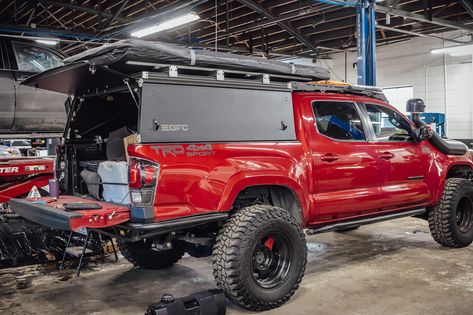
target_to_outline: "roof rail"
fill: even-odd
[[[133,61],[126,61],[126,65],[132,68],[141,71],[131,76],[138,80],[167,83],[174,83],[198,85],[230,86],[242,88],[264,89],[292,91],[321,92],[326,92],[352,94],[373,97],[386,101],[387,100],[381,88],[368,86],[352,85],[344,82],[332,81],[312,81],[309,77],[258,72],[229,69],[222,69],[197,66],[179,65]]]
[[[127,66],[139,68],[141,71],[143,68],[149,70],[149,72],[164,72],[170,76],[168,77],[179,77],[180,74],[190,74],[198,76],[215,76],[216,79],[220,81],[224,81],[226,76],[233,78],[249,79],[253,79],[256,77],[260,77],[265,79],[264,83],[268,83],[270,79],[280,82],[288,82],[295,81],[308,82],[312,80],[310,77],[295,75],[280,74],[248,71],[220,68],[213,68],[207,67],[172,64],[156,63],[133,61],[125,61]]]

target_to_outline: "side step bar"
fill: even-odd
[[[422,208],[424,209],[419,209],[390,214],[379,216],[365,218],[332,224],[322,226],[313,228],[306,230],[307,235],[312,235],[349,228],[357,226],[375,223],[404,217],[415,216],[421,215],[426,213],[428,209]]]

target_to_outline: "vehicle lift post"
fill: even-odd
[[[358,58],[357,63],[358,83],[359,85],[372,86],[376,86],[376,13],[374,8],[375,2],[374,0],[359,0],[356,7],[357,13],[357,50]]]
[[[356,9],[357,15],[357,69],[358,85],[371,86],[376,86],[376,23],[375,0],[359,0],[355,1],[333,0],[315,0],[319,2],[332,5],[338,5],[348,7],[352,7]]]

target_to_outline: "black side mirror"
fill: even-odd
[[[431,127],[427,125],[422,125],[416,130],[415,131],[416,141],[419,142],[430,139],[433,135],[433,131]]]
[[[420,113],[425,111],[425,108],[426,106],[423,100],[419,98],[412,98],[414,99],[409,99],[406,104],[406,112],[415,113]]]

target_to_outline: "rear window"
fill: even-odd
[[[330,138],[338,140],[365,140],[365,134],[361,120],[355,105],[354,103],[346,102],[322,101],[313,102],[313,108],[318,132]]]

